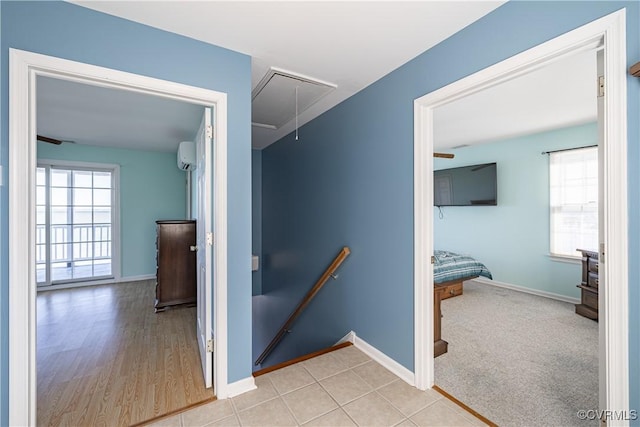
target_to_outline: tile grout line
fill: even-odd
[[[320,380],[315,377],[306,367],[307,366],[302,365],[303,369],[313,378],[314,378],[315,382],[333,401],[338,407],[338,409],[342,409],[341,405],[337,402],[329,392],[324,388],[320,382]],[[307,421],[307,424],[308,423],[329,413],[336,409],[337,408],[334,408]],[[333,375],[337,375],[339,374],[335,374]]]
[[[301,424],[283,397],[284,396],[275,386],[272,381],[270,377],[266,377],[271,383],[273,387],[276,392],[277,396],[282,402],[295,422],[297,426],[300,426]],[[291,393],[309,386],[314,383],[311,383],[289,391],[285,394]],[[302,364],[300,365],[306,372],[306,370]],[[310,376],[315,380],[316,377]],[[294,364],[290,366],[295,366]]]
[[[354,371],[353,371],[356,376],[357,376],[363,381],[372,387],[373,390],[375,391],[392,383],[396,381],[397,380],[403,380],[394,374],[395,379],[387,383],[385,383],[377,387],[375,387],[368,382],[363,376]],[[358,366],[362,366],[370,362],[375,363],[379,365],[384,369],[386,370],[386,368],[385,368],[377,362],[372,359]]]
[[[435,404],[440,401],[446,398],[438,393],[438,397],[433,401],[427,404],[409,415],[406,415],[407,418],[411,418],[423,410]],[[385,400],[404,415],[401,409],[399,408],[383,395],[381,393],[377,393]],[[388,384],[389,385],[395,382],[400,381],[404,381],[399,378],[399,379]],[[420,392],[424,393],[427,391],[419,390]],[[381,387],[381,388],[386,387],[386,385]],[[432,390],[431,388],[427,390]],[[410,386],[413,387],[415,386]]]
[[[349,400],[343,404],[341,404],[336,401],[341,408],[344,406],[349,404],[362,397],[363,397],[372,392],[376,390],[375,389],[365,382],[371,389],[363,394],[350,400]],[[330,395],[331,395],[328,390],[327,391],[322,384],[320,384],[325,390]],[[322,380],[325,380],[332,377],[328,377],[324,379]],[[352,373],[357,376],[358,375],[353,372]],[[349,371],[351,371],[350,368]],[[343,371],[346,372],[348,371]],[[335,374],[338,375],[340,374]]]
[[[360,379],[371,388],[368,392],[345,403],[346,405],[373,393],[375,393],[384,400],[387,401],[378,391],[380,389],[388,385],[401,380],[399,377],[387,383],[383,384],[376,388],[365,380],[362,376],[357,374],[354,370],[355,367],[361,366],[371,362],[372,363],[378,363],[371,359],[351,367],[345,362],[338,357],[339,361],[347,366],[347,368],[323,379],[324,380],[345,372],[352,372],[356,377]],[[315,378],[311,372],[307,370],[309,373],[317,382],[323,390],[325,390],[343,412],[357,425],[359,425],[349,414],[344,408],[343,405],[339,404],[322,385],[319,380]],[[390,402],[388,402],[403,418],[398,424],[403,422],[408,419],[402,411]]]
[[[239,412],[236,406],[235,402],[233,398],[230,398],[232,410],[238,422],[238,423],[241,427],[243,426],[242,422],[240,418]]]
[[[338,406],[338,410],[339,408],[354,424],[358,426],[358,424],[343,407],[343,405],[336,401],[336,400],[331,394],[320,382],[321,381],[316,381],[319,385],[331,398]],[[331,377],[339,375],[341,373],[351,371],[351,368],[349,368],[345,371],[342,371],[331,376],[324,378],[325,379],[331,378]],[[365,393],[365,394],[356,398],[345,403],[345,405],[350,403],[356,400],[361,397],[362,397],[369,393]],[[329,412],[326,413],[328,414],[333,411],[329,411]],[[326,415],[326,414],[321,415],[321,416]],[[320,416],[319,416],[315,418],[319,418]]]

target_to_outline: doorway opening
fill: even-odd
[[[212,132],[214,153],[212,164],[206,166],[213,169],[212,185],[215,198],[213,210],[207,213],[213,219],[211,232],[216,232],[219,249],[211,256],[213,268],[206,275],[207,286],[216,297],[203,302],[210,307],[215,304],[212,311],[215,317],[213,323],[216,346],[206,353],[206,357],[214,361],[209,365],[214,372],[204,373],[205,377],[213,378],[213,385],[218,397],[227,397],[226,276],[226,194],[226,142],[226,94],[171,82],[14,49],[10,49],[10,83],[9,192],[10,306],[9,363],[12,368],[9,380],[10,407],[9,420],[12,425],[36,425],[36,250],[36,118],[36,79],[43,76],[105,88],[128,91],[213,108],[215,128]]]
[[[214,398],[212,380],[201,367],[197,326],[211,322],[199,322],[196,310],[196,257],[189,247],[196,244],[195,231],[197,222],[187,215],[187,180],[190,174],[175,163],[180,141],[193,141],[203,116],[203,106],[109,88],[104,88],[47,77],[38,77],[36,81],[37,146],[36,205],[36,260],[38,279],[37,310],[37,424],[57,424],[61,420],[73,424],[99,424],[104,417],[101,408],[112,407],[111,417],[124,424],[137,424]],[[137,391],[131,398],[125,398],[132,389]],[[212,358],[205,353],[202,358],[208,361]],[[197,308],[208,308],[202,302]]]
[[[607,88],[604,99],[601,154],[603,193],[600,211],[604,221],[600,243],[601,258],[600,281],[602,294],[599,301],[600,321],[599,344],[600,410],[628,410],[628,280],[627,225],[626,94],[625,13],[623,9],[556,38],[415,100],[414,188],[415,224],[414,278],[415,298],[415,364],[416,386],[422,390],[434,385],[434,369],[433,270],[427,262],[433,252],[433,188],[434,110],[455,100],[512,79],[577,52],[602,44],[605,68],[603,73]],[[601,260],[606,247],[606,263]]]

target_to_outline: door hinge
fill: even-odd
[[[598,79],[598,97],[603,97],[605,93],[605,80],[604,76],[599,76]]]
[[[604,263],[605,259],[605,245],[604,243],[600,243],[599,248],[599,261],[603,263]]]
[[[435,264],[435,256],[431,256],[431,264]]]
[[[213,138],[213,127],[210,125],[209,124],[206,128],[206,137],[210,139]]]
[[[213,353],[214,348],[214,344],[213,339],[208,339],[207,342],[206,351],[209,353]]]
[[[208,232],[207,231],[206,236],[207,245],[212,246],[213,244],[213,234],[212,232]]]

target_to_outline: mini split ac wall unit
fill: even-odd
[[[178,148],[177,157],[177,164],[179,169],[186,171],[192,171],[196,169],[196,152],[195,143],[191,141],[184,141],[179,144]]]

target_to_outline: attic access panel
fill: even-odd
[[[336,85],[277,69],[272,67],[252,92],[252,121],[254,125],[273,129],[277,129],[289,122],[296,116],[296,86],[298,90],[298,114],[303,112],[336,88]]]

